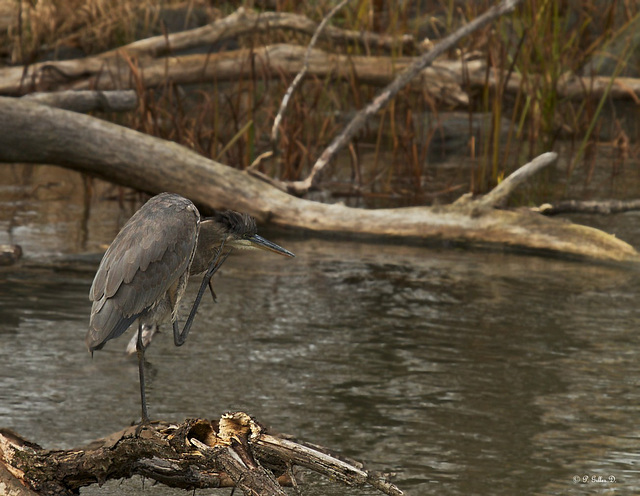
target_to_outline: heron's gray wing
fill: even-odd
[[[175,283],[189,268],[197,240],[199,213],[190,201],[177,195],[165,193],[152,198],[131,218],[116,237],[104,256],[94,279],[90,292],[90,298],[93,302],[90,327],[87,337],[87,345],[91,350],[100,348],[106,341],[122,334],[137,317],[156,304]]]

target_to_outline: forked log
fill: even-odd
[[[387,495],[402,496],[402,491],[388,481],[386,475],[367,471],[360,463],[333,455],[323,448],[268,434],[258,422],[242,411],[223,415],[217,422],[201,419],[191,419],[179,424],[157,422],[144,426],[130,427],[83,447],[67,450],[46,450],[8,431],[0,431],[0,486],[8,495],[19,496],[77,494],[80,488],[114,479],[120,479],[140,475],[171,487],[193,490],[207,488],[236,487],[247,495],[260,496],[287,496],[281,486],[291,486],[295,481],[294,468],[303,467],[350,486],[361,487],[370,486]]]
[[[172,191],[192,199],[196,204],[213,209],[230,208],[251,214],[261,222],[269,222],[281,227],[351,237],[406,239],[415,243],[452,242],[475,246],[494,246],[610,261],[639,261],[640,257],[634,248],[615,237],[595,229],[525,211],[498,210],[475,199],[446,206],[371,210],[351,208],[338,204],[328,205],[291,196],[250,175],[206,158],[180,145],[88,116],[12,98],[0,98],[0,162],[10,163],[19,162],[59,165],[100,177],[110,181],[154,194],[163,191]],[[547,156],[544,163],[552,163],[554,156]]]

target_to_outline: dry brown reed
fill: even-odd
[[[586,86],[584,99],[560,98],[557,86],[572,75],[605,72],[592,64],[608,50],[614,62],[612,78],[639,61],[631,58],[635,46],[631,40],[613,45],[612,41],[634,36],[628,25],[640,15],[639,4],[622,0],[612,2],[531,0],[495,25],[471,36],[452,57],[478,52],[486,59],[487,67],[499,75],[499,84],[479,91],[468,87],[472,99],[466,117],[450,130],[438,124],[449,110],[425,91],[403,90],[346,152],[350,168],[327,174],[337,192],[374,198],[371,205],[385,205],[384,199],[403,199],[404,204],[426,203],[441,195],[452,198],[467,189],[477,193],[490,189],[527,157],[553,149],[559,139],[570,140],[574,158],[567,167],[567,182],[578,167],[586,167],[586,181],[592,177],[595,152],[603,126],[610,125],[616,130],[609,143],[616,148],[614,173],[619,174],[629,156],[638,153],[637,140],[629,139],[620,118],[605,111],[612,103],[605,97],[592,99]],[[125,118],[111,116],[136,129],[181,143],[209,157],[239,168],[247,168],[257,156],[270,149],[269,131],[281,99],[292,78],[284,74],[264,74],[252,67],[251,76],[232,83],[218,81],[181,88],[168,82],[156,88],[146,88],[133,59],[129,61],[141,101],[139,111]],[[95,54],[167,30],[167,8],[187,25],[197,12],[208,21],[237,9],[241,2],[221,3],[213,10],[206,1],[164,2],[121,0],[21,1],[15,19],[3,41],[5,59],[12,64],[27,64],[44,57],[57,57],[64,53]],[[294,96],[281,125],[278,161],[260,163],[260,171],[283,180],[303,179],[316,158],[353,112],[375,97],[377,88],[361,83],[353,74],[345,80],[308,76]],[[451,0],[431,2],[428,9],[420,2],[361,0],[352,2],[334,18],[333,24],[347,29],[366,30],[398,36],[409,33],[420,39],[441,37],[488,8],[493,2],[455,2]],[[310,37],[298,33],[274,32],[237,39],[240,47],[253,47],[283,41],[305,45]],[[320,19],[334,3],[278,1],[270,6]],[[340,53],[377,55],[384,53],[375,47],[323,43],[325,49]],[[459,170],[444,177],[440,165],[454,156],[462,164]],[[517,74],[522,82],[516,94],[505,91],[509,78]],[[243,6],[260,8],[266,3],[245,1]],[[388,57],[406,56],[396,47]]]

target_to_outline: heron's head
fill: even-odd
[[[225,239],[225,245],[229,247],[241,249],[260,249],[273,252],[284,256],[293,257],[296,256],[289,251],[270,241],[258,235],[256,226],[255,219],[249,215],[229,210],[225,211],[217,212],[211,220],[214,224],[217,232],[220,239]]]

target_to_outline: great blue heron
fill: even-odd
[[[224,261],[229,252],[222,254],[224,248],[260,248],[293,258],[293,253],[257,235],[255,220],[250,216],[231,211],[219,212],[214,217],[202,219],[196,207],[191,201],[176,194],[163,193],[152,198],[131,217],[108,248],[101,262],[90,290],[90,299],[93,303],[86,343],[90,352],[101,349],[108,340],[120,337],[137,319],[138,323],[136,350],[138,356],[143,424],[148,422],[144,378],[144,345],[142,341],[142,326],[154,327],[170,319],[173,326],[174,342],[177,347],[184,344],[201,298],[214,273]],[[190,275],[205,272],[205,276],[182,332],[178,325],[178,306]]]

